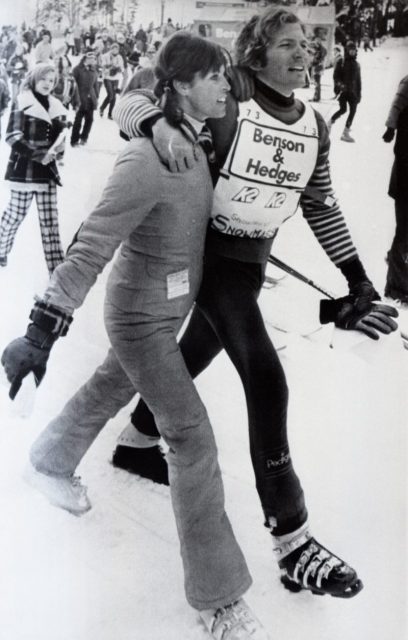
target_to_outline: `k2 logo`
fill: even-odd
[[[241,202],[250,204],[254,202],[258,196],[260,192],[256,187],[243,187],[236,195],[232,197],[233,201]]]
[[[284,203],[286,199],[286,194],[283,192],[275,191],[265,206],[265,208],[277,208],[281,207]]]

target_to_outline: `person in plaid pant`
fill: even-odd
[[[58,142],[66,125],[67,111],[60,101],[50,94],[54,87],[56,75],[56,71],[53,65],[46,63],[37,65],[27,76],[22,86],[22,90],[13,104],[5,139],[12,146],[5,177],[10,183],[12,195],[0,221],[0,266],[6,266],[8,255],[12,249],[17,231],[35,196],[39,217],[42,240],[46,263],[50,274],[64,260],[64,253],[61,242],[59,230],[57,202],[57,186],[61,184],[55,159],[60,147]]]

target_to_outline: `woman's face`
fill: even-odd
[[[189,115],[201,121],[210,118],[220,118],[225,115],[226,107],[226,96],[230,89],[230,86],[225,76],[225,68],[223,65],[218,71],[211,71],[203,77],[197,74],[192,82],[186,87],[186,92],[181,94],[183,104],[181,105],[184,111]]]
[[[304,86],[306,69],[310,63],[309,45],[306,37],[299,23],[283,25],[281,29],[276,33],[266,52],[266,66],[261,68],[255,68],[256,76],[266,84],[277,91],[287,96],[291,95],[294,89]]]
[[[55,72],[50,71],[41,78],[36,81],[35,86],[35,91],[42,95],[49,95],[53,89],[55,84]]]

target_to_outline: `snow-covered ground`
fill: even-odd
[[[247,599],[275,640],[402,640],[407,638],[406,480],[408,407],[406,393],[408,355],[396,335],[375,343],[338,332],[333,337],[331,327],[318,331],[310,341],[297,335],[316,325],[319,294],[286,276],[276,288],[262,292],[262,304],[267,320],[293,330],[290,334],[273,331],[290,384],[289,428],[292,452],[305,489],[312,528],[317,538],[357,568],[366,588],[351,601],[283,590],[256,494],[248,452],[245,402],[237,374],[223,354],[196,382],[214,424],[225,484],[228,512],[255,579]],[[0,532],[0,638],[10,640],[204,640],[208,635],[185,601],[178,544],[168,491],[113,468],[110,461],[116,438],[128,419],[129,406],[109,423],[83,461],[79,469],[94,506],[86,516],[76,518],[49,505],[44,498],[25,485],[21,477],[30,443],[103,359],[108,344],[102,321],[102,306],[108,267],[77,314],[68,336],[57,343],[30,417],[22,418],[7,397],[6,387],[0,387],[0,493],[2,521]],[[386,269],[384,258],[393,236],[393,202],[386,196],[393,149],[381,140],[385,118],[399,79],[406,74],[407,42],[389,40],[373,52],[359,52],[363,81],[363,96],[353,127],[356,144],[339,142],[344,119],[333,127],[332,169],[335,186],[363,262],[379,290],[383,291]],[[59,199],[62,234],[65,246],[98,197],[122,144],[114,123],[96,116],[88,147],[67,150]],[[47,279],[34,206],[19,232],[7,269],[1,269],[0,349],[25,330],[34,293],[42,293]],[[299,214],[282,229],[274,253],[326,287],[341,294],[345,291],[343,279],[328,261]],[[331,69],[324,76],[323,98],[332,97]],[[318,107],[328,115],[338,104],[325,99]],[[9,151],[3,140],[0,144],[0,166],[4,167]],[[0,183],[1,205],[7,204],[8,187]],[[307,99],[312,89],[299,92]]]

